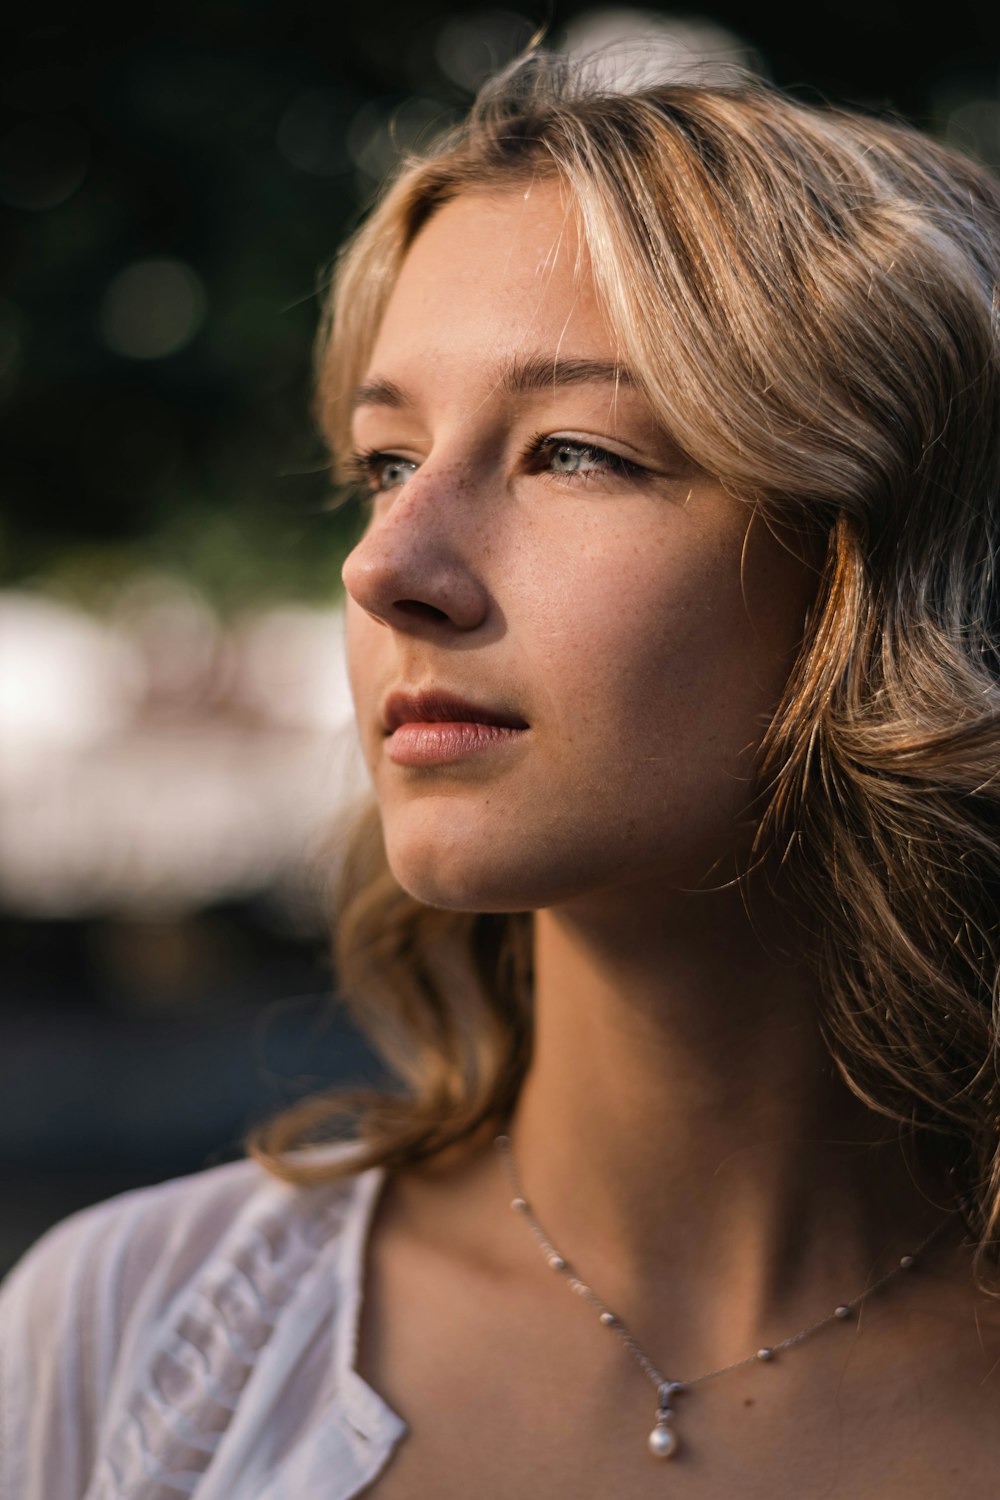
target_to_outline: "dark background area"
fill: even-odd
[[[355,523],[349,510],[333,511],[322,448],[309,419],[310,352],[325,269],[402,149],[417,148],[464,111],[478,82],[545,24],[556,46],[583,14],[624,8],[523,3],[511,9],[393,0],[344,10],[292,0],[115,8],[30,6],[3,36],[0,90],[0,659],[3,653],[3,599],[41,599],[97,620],[116,619],[135,579],[171,579],[204,605],[222,633],[249,611],[290,604],[319,611],[337,606],[339,563]],[[269,876],[169,899],[28,899],[13,876],[0,886],[0,1269],[53,1218],[116,1189],[199,1167],[237,1152],[246,1124],[313,1087],[378,1072],[369,1050],[327,998],[335,986],[325,954],[324,883],[312,866],[310,879],[277,899]],[[701,12],[645,6],[649,20],[726,28],[772,80],[804,97],[893,112],[1000,163],[1000,11],[990,3],[953,3],[926,20],[899,0],[830,0],[804,9],[716,4]],[[214,667],[197,690],[145,702],[144,734],[196,735],[237,718]],[[251,740],[262,725],[244,714],[240,722]],[[5,713],[0,660],[0,736]],[[184,652],[183,629],[168,649]]]
[[[2,447],[3,528],[0,557],[4,580],[38,580],[93,597],[119,574],[148,559],[180,568],[229,604],[251,593],[331,595],[344,524],[318,513],[327,498],[322,451],[308,420],[309,352],[322,269],[394,160],[394,145],[418,144],[465,107],[474,81],[521,45],[546,20],[555,42],[584,5],[526,5],[518,12],[412,1],[345,8],[260,1],[52,12],[32,6],[33,25],[6,41],[0,130]],[[937,131],[955,130],[990,153],[996,146],[997,112],[961,108],[996,100],[1000,62],[1000,9],[986,3],[939,7],[931,24],[899,0],[829,0],[805,9],[717,4],[703,14],[750,42],[774,81],[808,96],[896,111]],[[142,297],[142,267],[148,290],[165,299],[162,328],[131,305]]]

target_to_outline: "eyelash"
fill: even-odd
[[[531,439],[525,451],[524,458],[530,461],[539,459],[543,456],[550,456],[561,449],[569,449],[590,462],[596,462],[604,469],[623,478],[637,479],[645,476],[649,473],[638,464],[618,454],[594,444],[541,434]],[[586,483],[589,471],[584,471],[579,477]],[[565,474],[558,477],[571,478]]]
[[[543,468],[530,467],[562,450],[570,450],[583,461],[599,465],[601,469],[623,478],[638,481],[648,476],[648,471],[638,464],[620,455],[593,444],[541,434],[531,439],[524,450],[521,461],[529,466],[529,472],[546,472]],[[404,464],[411,461],[389,451],[377,449],[355,451],[349,458],[350,473],[356,483],[364,485],[371,498],[398,486],[381,487],[378,482],[378,472],[393,463]],[[550,471],[551,476],[570,482],[587,482],[595,476],[592,469],[560,474]]]

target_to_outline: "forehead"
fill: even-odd
[[[575,215],[557,184],[546,180],[494,194],[470,193],[448,203],[425,225],[407,253],[382,320],[369,365],[382,372],[388,362],[421,362],[425,369],[461,362],[502,364],[531,347],[549,347],[555,355],[608,356],[614,345],[595,288],[587,249],[579,233]]]

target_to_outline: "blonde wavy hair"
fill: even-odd
[[[663,424],[697,463],[776,524],[810,538],[825,561],[802,647],[764,741],[758,777],[756,855],[780,858],[791,888],[813,917],[821,967],[823,1024],[832,1054],[849,1085],[873,1109],[912,1128],[946,1159],[983,1257],[992,1257],[1000,1211],[1000,1078],[997,1029],[1000,964],[1000,584],[1000,371],[998,359],[1000,187],[987,170],[904,125],[841,110],[809,108],[757,83],[608,90],[582,70],[536,52],[486,88],[467,121],[422,158],[408,160],[340,259],[319,346],[318,405],[336,459],[348,450],[349,394],[363,376],[381,317],[407,249],[433,213],[456,195],[556,179],[576,211],[611,328]],[[398,1090],[352,1089],[300,1102],[254,1133],[249,1149],[269,1170],[307,1184],[373,1165],[396,1166],[475,1146],[511,1111],[531,1055],[530,918],[430,910],[403,892],[388,871],[374,808],[356,829],[338,902],[334,960],[348,1005],[402,1084]],[[345,1164],[296,1149],[344,1133],[344,1121],[364,1151]]]

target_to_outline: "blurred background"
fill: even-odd
[[[551,45],[592,54],[622,39],[640,43],[631,63],[689,75],[746,66],[805,97],[894,111],[997,165],[1000,161],[1000,10],[983,0],[956,0],[923,25],[901,0],[821,0],[804,10],[718,3],[702,11],[527,3],[507,10],[431,0],[386,0],[346,12],[297,0],[52,9],[41,0],[4,32],[0,121],[0,1271],[53,1220],[92,1199],[237,1155],[247,1125],[305,1092],[337,1081],[380,1078],[378,1063],[338,1009],[325,945],[338,819],[363,791],[341,655],[339,567],[356,523],[351,507],[334,509],[323,449],[309,418],[310,351],[326,267],[401,152],[426,144],[462,114],[481,81],[547,24]]]

